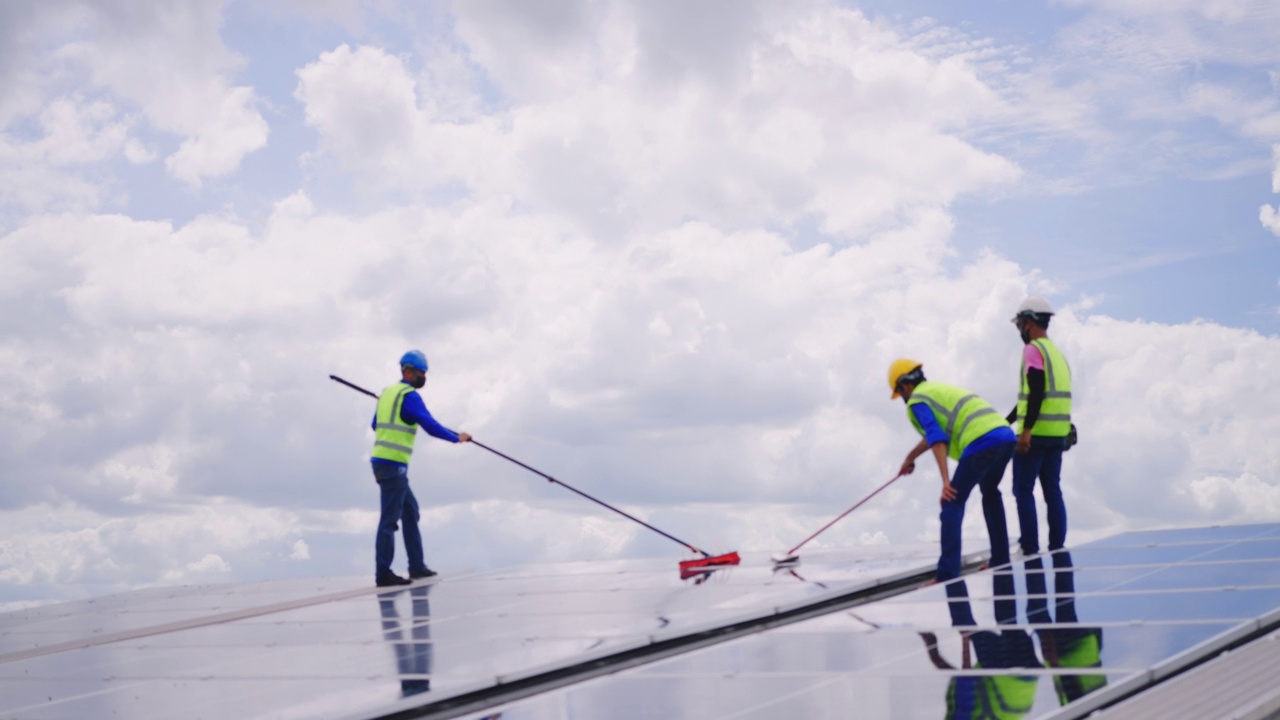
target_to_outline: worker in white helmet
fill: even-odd
[[[1018,438],[1013,462],[1013,486],[1020,526],[1019,546],[1025,556],[1040,552],[1034,488],[1038,477],[1046,505],[1048,530],[1048,548],[1051,552],[1064,547],[1067,528],[1067,516],[1060,485],[1062,455],[1074,433],[1071,417],[1072,399],[1071,371],[1064,356],[1046,333],[1055,310],[1045,299],[1032,296],[1022,301],[1013,320],[1025,345],[1021,366],[1017,405],[1007,418],[1010,423],[1017,421]]]

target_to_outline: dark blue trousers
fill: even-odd
[[[961,457],[951,483],[956,492],[956,499],[942,503],[940,515],[941,527],[941,553],[938,563],[936,577],[937,581],[944,582],[959,576],[961,560],[961,527],[963,522],[966,502],[974,487],[980,487],[984,517],[990,541],[991,566],[996,567],[1010,563],[1008,535],[1002,496],[998,486],[1013,453],[1014,443],[1008,442]]]
[[[1013,458],[1013,493],[1015,498],[1020,527],[1019,544],[1025,556],[1039,552],[1038,525],[1034,490],[1038,476],[1046,506],[1048,530],[1048,550],[1055,551],[1064,548],[1067,529],[1066,509],[1060,486],[1060,477],[1063,451],[1065,443],[1064,438],[1032,437],[1030,450],[1025,454],[1015,454]]]
[[[375,542],[376,566],[376,577],[384,577],[392,572],[390,567],[394,558],[396,526],[403,523],[403,539],[408,560],[408,567],[411,574],[426,572],[427,567],[424,561],[422,540],[419,529],[419,506],[409,484],[407,467],[382,463],[372,463],[373,473],[380,488],[381,500],[381,514]]]

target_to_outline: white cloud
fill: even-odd
[[[1280,143],[1272,145],[1273,174],[1272,172],[1272,189],[1273,193],[1280,193]]]
[[[1264,228],[1280,238],[1280,205],[1273,207],[1265,204],[1260,207],[1259,214],[1259,219]],[[1272,191],[1280,194],[1280,142],[1272,146],[1272,160],[1273,164],[1272,183]]]
[[[1265,204],[1260,207],[1259,217],[1260,221],[1264,227],[1275,235],[1280,236],[1280,206],[1274,207]]]
[[[111,104],[100,101],[89,101],[79,97],[65,97],[50,101],[39,114],[37,120],[38,132],[29,137],[0,132],[0,203],[0,207],[7,205],[39,211],[50,206],[77,209],[96,207],[103,194],[99,188],[78,178],[77,174],[83,166],[102,162],[117,154],[128,140],[129,121],[121,116]]]
[[[1012,145],[1011,152],[1026,165],[1068,176],[1074,185],[1124,186],[1166,178],[1224,179],[1247,176],[1261,171],[1258,143],[1270,144],[1280,137],[1280,114],[1266,76],[1280,61],[1280,48],[1274,41],[1273,29],[1280,20],[1280,6],[1265,0],[1220,3],[1148,2],[1144,0],[1069,0],[1065,3],[1082,11],[1072,23],[1055,29],[1054,50],[1034,63],[1025,73],[1034,80],[1049,78],[1049,97],[1057,99],[1076,144],[1067,163],[1059,152],[1046,152],[1042,142],[1025,149]],[[1013,91],[1028,102],[1035,100],[1034,85],[1014,80]],[[1217,126],[1217,131],[1206,131],[1206,119]]]
[[[289,560],[299,561],[303,561],[311,559],[311,554],[309,545],[303,540],[299,539],[292,545],[292,551],[289,556]]]
[[[773,222],[791,223],[816,214],[828,232],[853,235],[896,223],[916,211],[948,203],[962,193],[1016,179],[1017,167],[956,138],[951,130],[999,112],[999,99],[961,56],[927,57],[902,38],[853,11],[820,4],[776,17],[759,17],[717,42],[738,44],[711,51],[691,45],[688,72],[666,85],[653,81],[671,59],[658,55],[664,39],[646,35],[642,22],[622,12],[571,14],[592,30],[547,26],[563,48],[541,63],[513,61],[551,43],[536,27],[529,38],[504,22],[477,6],[465,5],[460,29],[486,73],[522,103],[464,122],[434,117],[434,87],[419,87],[401,59],[375,48],[342,46],[299,71],[298,96],[324,147],[345,167],[386,188],[429,190],[457,182],[484,196],[508,196],[519,202],[581,219],[598,237],[665,227],[688,216],[733,226]],[[626,36],[637,57],[621,62],[615,36]],[[734,73],[723,75],[727,57],[736,62]]]
[[[14,164],[2,150],[6,143],[57,167],[104,162],[122,154],[132,163],[148,162],[154,152],[141,137],[125,137],[144,128],[180,138],[181,146],[166,161],[173,176],[191,185],[234,171],[245,155],[266,146],[268,125],[258,110],[255,90],[229,82],[244,62],[224,46],[219,34],[223,0],[204,0],[176,5],[55,0],[5,11],[16,37],[0,46],[0,78],[8,81],[0,98],[0,170],[7,186],[25,188],[0,194],[0,201],[38,210],[53,207],[93,207],[102,202],[101,179],[78,169],[51,173],[36,162]],[[45,133],[35,146],[24,148],[14,134],[31,116],[38,116]],[[94,101],[59,98],[66,88],[69,95],[95,97]]]
[[[166,160],[166,166],[173,176],[193,186],[199,186],[202,178],[225,175],[235,170],[244,156],[266,146],[268,126],[257,110],[251,107],[254,95],[252,89],[247,87],[237,87],[229,90],[211,117]]]
[[[161,582],[165,584],[179,584],[196,580],[206,580],[211,576],[227,576],[231,571],[231,567],[221,556],[214,554],[206,554],[199,560],[188,564],[180,570],[170,571],[161,576]]]

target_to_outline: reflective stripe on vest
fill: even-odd
[[[1054,343],[1048,337],[1033,340],[1030,344],[1039,350],[1044,361],[1046,391],[1037,420],[1031,431],[1033,436],[1052,437],[1066,437],[1070,432],[1072,399],[1071,386],[1071,372],[1066,360]],[[1025,356],[1022,362],[1017,410],[1020,431],[1027,412],[1027,405],[1030,391],[1026,373]]]
[[[912,411],[912,405],[924,403],[932,410],[941,428],[949,437],[948,450],[949,457],[958,460],[970,443],[989,432],[1007,424],[991,406],[975,394],[960,388],[926,380],[915,387],[907,404],[908,418],[923,436],[924,431]]]
[[[410,385],[399,382],[384,389],[379,397],[375,420],[375,439],[371,457],[401,463],[407,465],[411,458],[417,425],[403,425],[400,416],[404,396],[414,390]]]

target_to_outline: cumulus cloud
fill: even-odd
[[[327,152],[370,182],[423,191],[460,183],[476,193],[512,197],[515,201],[577,218],[598,238],[665,227],[691,216],[735,227],[820,217],[825,231],[847,236],[895,224],[917,211],[946,204],[963,192],[1016,179],[1018,167],[956,138],[952,131],[998,113],[999,100],[961,54],[934,59],[860,13],[820,3],[776,14],[733,11],[734,33],[717,33],[711,50],[686,37],[683,50],[653,32],[651,25],[674,22],[675,5],[635,8],[565,4],[566,18],[522,22],[518,3],[462,5],[458,28],[486,72],[516,103],[466,121],[437,118],[432,86],[420,86],[402,60],[376,48],[341,46],[299,71],[298,97]],[[547,49],[539,64],[514,60]]]
[[[1259,218],[1264,228],[1276,235],[1280,237],[1280,208],[1270,206],[1264,204],[1260,209]]]
[[[78,166],[99,165],[122,155],[131,163],[148,163],[157,153],[152,135],[178,137],[181,145],[165,161],[171,175],[190,185],[234,171],[246,155],[266,146],[268,126],[257,107],[259,101],[254,89],[230,82],[244,62],[221,42],[219,30],[223,1],[165,4],[53,0],[6,9],[0,47],[0,148],[0,175],[5,180],[0,202],[28,210],[96,208],[104,202],[108,182]],[[35,117],[42,132],[34,137],[26,128]]]
[[[102,162],[118,154],[128,141],[130,122],[110,103],[76,96],[53,99],[38,113],[33,130],[24,134],[0,132],[0,208],[8,206],[28,211],[56,208],[64,210],[85,210],[97,207],[107,193],[102,186],[78,176],[83,168]]]

